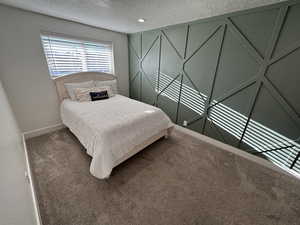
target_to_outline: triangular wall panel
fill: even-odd
[[[244,15],[240,15],[231,17],[233,22],[238,28],[242,33],[250,42],[262,56],[265,56],[266,50],[271,40],[273,31],[275,27],[277,17],[279,13],[279,8],[261,11],[254,13],[249,13]]]
[[[223,47],[220,59],[220,63],[218,69],[214,88],[213,93],[214,99],[222,96],[228,92],[252,78],[257,76],[260,66],[251,56],[247,51],[243,45],[234,35],[228,28],[225,37]]]

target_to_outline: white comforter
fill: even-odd
[[[61,103],[61,117],[63,122],[77,137],[86,149],[88,154],[93,157],[90,167],[90,172],[96,177],[102,179],[109,176],[117,160],[120,159],[137,145],[143,142],[159,132],[172,126],[172,123],[166,114],[160,109],[128,98],[120,95],[117,95],[113,97],[105,100],[90,102],[77,102],[66,99]]]

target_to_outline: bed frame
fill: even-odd
[[[60,102],[64,100],[65,99],[70,98],[66,89],[64,85],[66,83],[76,83],[88,81],[93,80],[105,81],[110,80],[117,80],[117,77],[114,75],[105,73],[97,72],[80,72],[82,73],[77,73],[59,77],[54,79],[58,95]],[[159,139],[163,137],[168,138],[168,137],[171,132],[173,128],[167,128],[169,129],[162,130],[145,141],[144,142],[137,145],[131,150],[125,156],[120,159],[116,161],[114,167],[120,164],[134,155],[145,148]]]
[[[117,80],[117,77],[111,74],[104,73],[98,72],[79,72],[81,73],[76,73],[59,77],[55,78],[54,81],[55,82],[58,95],[60,102],[64,100],[65,99],[70,98],[66,89],[64,85],[66,83],[76,83],[94,80],[104,81],[111,80]]]

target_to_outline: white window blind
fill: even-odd
[[[64,37],[60,37],[51,35],[41,35],[41,38],[50,73],[51,77],[56,77],[79,72],[96,71],[108,73],[113,73],[113,56],[112,43],[89,42],[82,40],[69,39]]]

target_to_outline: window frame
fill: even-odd
[[[60,77],[67,76],[72,74],[76,74],[77,72],[72,73],[63,75],[57,76],[52,75],[51,72],[49,65],[47,55],[46,57],[46,52],[43,43],[42,36],[49,36],[65,39],[72,41],[83,42],[87,42],[93,44],[107,44],[111,45],[112,53],[112,57],[111,61],[112,65],[111,66],[112,70],[111,74],[114,75],[115,75],[115,61],[114,46],[114,42],[112,41],[108,41],[98,40],[90,38],[85,37],[81,37],[70,35],[59,33],[52,32],[46,31],[40,31],[40,36],[39,34],[40,42],[41,46],[46,63],[48,70],[49,75],[51,79],[55,79]],[[95,71],[89,70],[91,71],[87,71],[88,72],[101,72],[99,71]],[[82,71],[80,71],[82,72],[87,72],[86,71]]]

